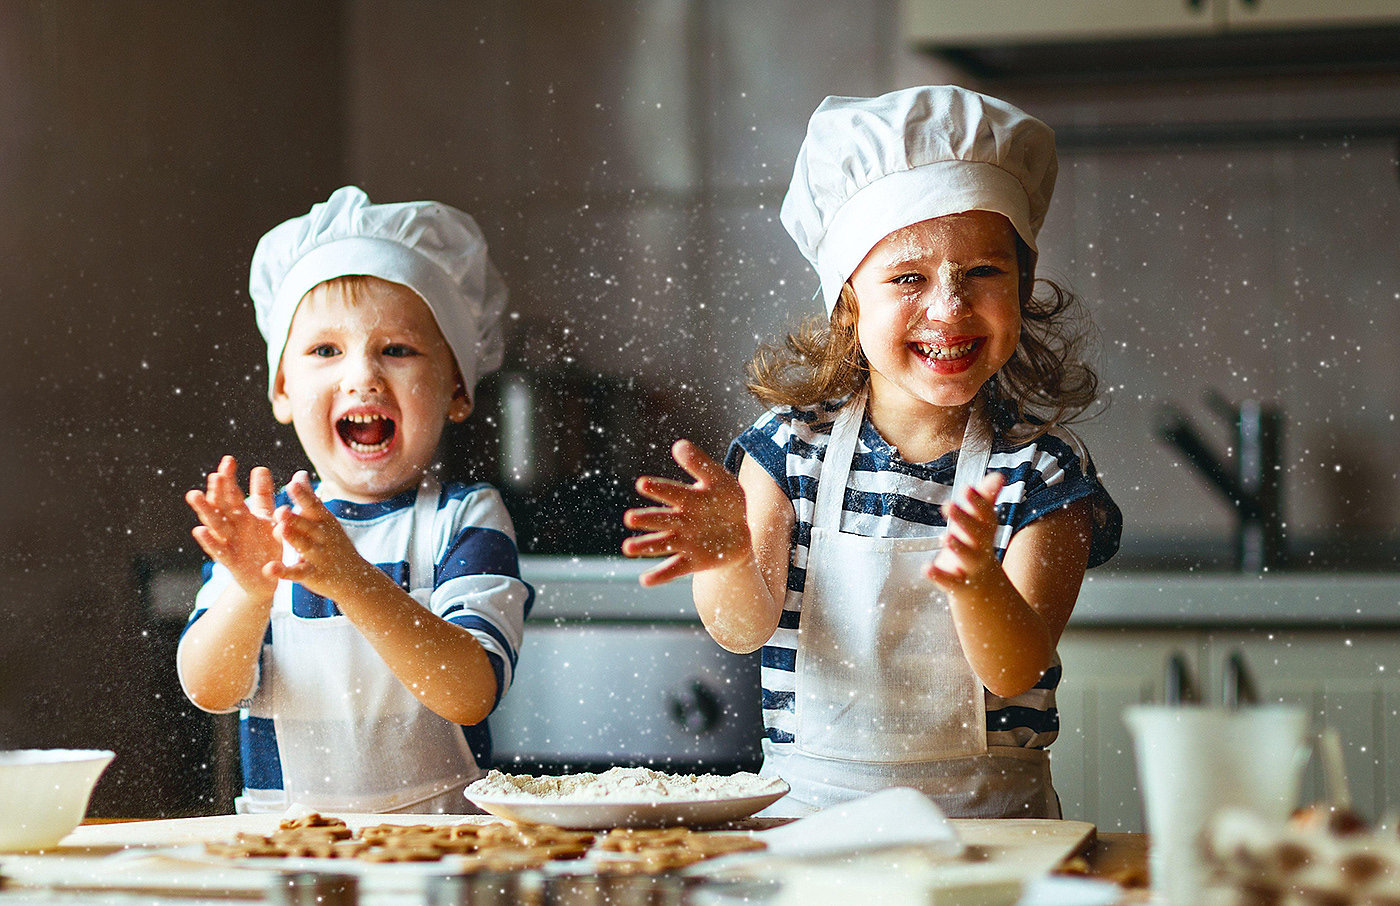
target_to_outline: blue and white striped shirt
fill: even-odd
[[[808,407],[771,409],[731,444],[725,467],[736,473],[745,455],[754,458],[794,503],[795,516],[785,598],[779,626],[761,651],[762,705],[767,751],[781,751],[794,744],[796,676],[795,665],[809,543],[818,481],[835,414],[844,399]],[[987,469],[1003,472],[1007,482],[997,498],[998,529],[994,539],[1000,560],[1015,533],[1046,514],[1081,499],[1089,499],[1094,516],[1089,566],[1102,564],[1116,552],[1121,534],[1121,514],[1101,483],[1086,450],[1072,432],[1058,428],[1030,442],[1015,444],[996,437]],[[862,423],[844,498],[840,531],[868,537],[920,537],[945,524],[940,508],[950,497],[959,453],[955,450],[930,463],[906,463],[867,419]],[[1006,700],[984,689],[988,746],[1044,748],[1055,739],[1059,725],[1054,693],[1062,675],[1058,657],[1032,690]]]
[[[523,622],[533,603],[534,589],[521,580],[513,525],[497,491],[488,485],[450,482],[442,486],[434,528],[434,587],[428,608],[437,616],[469,630],[485,650],[497,678],[497,703],[511,685],[523,634]],[[386,501],[366,504],[336,499],[323,501],[345,530],[359,553],[408,590],[409,560],[413,548],[412,525],[417,489],[410,489]],[[284,788],[270,704],[255,682],[240,710],[240,737],[245,796],[264,801]],[[201,617],[232,580],[222,565],[206,563],[205,579],[186,629]],[[294,584],[291,611],[302,619],[339,616],[335,603]],[[462,729],[479,766],[489,767],[492,741],[487,720]],[[258,676],[268,669],[272,637],[270,626],[264,637]],[[278,506],[291,503],[284,490],[277,499]]]

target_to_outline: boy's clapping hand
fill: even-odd
[[[986,474],[976,486],[967,488],[961,499],[953,499],[943,505],[942,510],[948,528],[942,548],[926,568],[925,573],[933,582],[946,591],[968,584],[975,583],[999,567],[995,549],[995,533],[998,525],[995,509],[996,498],[1006,481],[1000,472],[992,471]]]
[[[307,472],[299,471],[286,488],[297,510],[290,506],[279,507],[273,515],[273,533],[279,542],[278,557],[264,568],[264,573],[274,580],[286,579],[300,584],[314,593],[333,600],[340,600],[344,592],[364,587],[367,576],[372,576],[379,571],[360,555],[340,524],[315,494]],[[284,542],[299,555],[295,563],[283,563],[280,542]]]
[[[738,481],[719,464],[689,440],[678,440],[671,449],[675,461],[696,480],[693,484],[647,476],[637,479],[637,492],[663,506],[628,509],[624,515],[624,526],[646,533],[625,539],[622,549],[625,555],[636,557],[668,557],[662,564],[642,575],[641,584],[649,587],[713,567],[743,562],[753,556],[745,505],[745,495]]]
[[[215,472],[208,474],[205,490],[192,489],[184,497],[202,523],[193,529],[192,534],[206,554],[229,570],[233,578],[249,595],[271,597],[277,580],[267,574],[263,567],[280,559],[283,547],[273,534],[274,491],[270,471],[263,467],[252,468],[249,480],[250,495],[246,500],[237,479],[237,463],[233,456],[224,456]]]

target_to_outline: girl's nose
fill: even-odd
[[[958,285],[943,284],[933,288],[924,310],[925,317],[930,321],[951,322],[959,320],[968,314],[969,307]]]

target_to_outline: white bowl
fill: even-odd
[[[53,848],[82,821],[97,780],[115,755],[111,750],[31,750],[0,751],[0,852],[14,852]]]

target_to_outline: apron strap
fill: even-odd
[[[440,485],[432,475],[425,475],[418,489],[415,501],[411,530],[413,534],[409,565],[409,593],[422,589],[432,590],[435,584],[436,548],[434,526],[440,498]]]
[[[983,398],[980,391],[973,401],[965,431],[962,446],[959,452],[952,493],[957,496],[961,491],[978,483],[985,474],[990,457],[992,436],[990,424],[984,415]]]
[[[863,387],[837,412],[819,475],[812,526],[838,531],[847,481],[866,407],[867,391]]]

